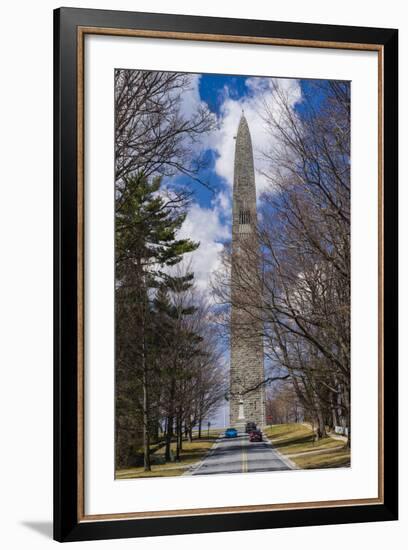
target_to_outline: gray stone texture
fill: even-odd
[[[231,284],[231,296],[232,300],[231,321],[230,388],[231,392],[230,409],[230,425],[242,427],[243,421],[238,419],[240,397],[243,401],[245,421],[252,421],[262,427],[265,423],[265,389],[261,383],[264,379],[264,360],[262,327],[251,313],[251,309],[243,306],[245,298],[239,284],[233,284],[242,277],[247,280],[254,281],[249,290],[261,299],[261,293],[257,291],[257,281],[256,262],[248,261],[248,256],[244,257],[243,249],[248,247],[257,250],[258,246],[255,230],[257,216],[256,207],[256,194],[252,142],[246,117],[242,114],[236,138],[234,170],[233,200],[232,249]],[[258,388],[248,392],[247,390],[261,384]]]

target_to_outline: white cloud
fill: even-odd
[[[229,218],[231,217],[231,208],[232,208],[230,196],[227,192],[221,191],[217,194],[215,201],[219,204],[218,205],[224,216],[224,217]]]
[[[189,238],[196,242],[200,242],[199,248],[187,256],[186,261],[191,263],[191,267],[195,274],[195,281],[197,288],[205,293],[209,291],[209,284],[212,273],[220,267],[220,253],[223,248],[222,242],[230,238],[230,232],[229,225],[223,222],[222,217],[224,213],[221,207],[222,202],[226,199],[220,194],[209,208],[202,207],[194,202],[189,209],[187,216],[178,235],[179,238]]]
[[[184,90],[181,96],[180,109],[180,113],[185,120],[191,120],[192,117],[196,115],[200,108],[207,108],[209,116],[213,116],[214,124],[216,120],[216,116],[209,111],[207,106],[206,102],[202,100],[200,96],[199,85],[202,74],[189,74],[189,86],[187,90]],[[203,134],[197,139],[188,139],[190,150],[198,154],[209,148],[208,140],[212,138],[205,134]]]
[[[240,118],[243,110],[249,125],[254,153],[255,174],[258,197],[263,192],[268,184],[268,180],[262,173],[266,166],[262,153],[272,145],[271,136],[268,132],[262,116],[263,105],[266,103],[273,114],[279,114],[279,105],[274,96],[274,85],[276,85],[287,94],[292,108],[301,98],[301,93],[299,81],[291,79],[278,79],[251,77],[246,82],[249,91],[248,95],[238,100],[231,98],[228,93],[223,94],[225,98],[222,104],[218,130],[210,136],[206,145],[217,151],[218,156],[215,167],[217,174],[225,179],[231,192],[233,180],[235,145],[235,138]]]
[[[231,210],[235,144],[235,137],[243,108],[250,130],[254,152],[255,174],[258,197],[270,182],[260,173],[265,167],[265,162],[262,157],[262,152],[272,145],[270,136],[261,115],[261,105],[265,103],[274,114],[278,114],[278,105],[274,98],[273,86],[275,83],[288,94],[292,107],[302,98],[299,82],[295,80],[283,79],[274,80],[265,78],[252,78],[247,79],[248,95],[238,100],[231,98],[226,87],[222,93],[223,101],[218,122],[218,129],[202,141],[200,147],[204,149],[210,148],[216,151],[218,155],[215,166],[216,173],[224,179],[226,184],[217,194],[208,209],[196,203],[191,205],[178,237],[200,242],[199,248],[186,257],[186,262],[191,262],[191,268],[195,274],[196,287],[210,300],[210,282],[212,275],[220,266],[220,254],[223,248],[223,242],[231,239]],[[191,89],[183,99],[182,113],[186,116],[195,109],[200,102],[199,91],[199,75],[193,75]]]
[[[194,114],[201,103],[202,103],[199,92],[199,83],[201,76],[200,74],[191,74],[190,77],[190,83],[188,91],[183,91],[181,98],[181,103],[180,107],[181,113],[187,120]]]

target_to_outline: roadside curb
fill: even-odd
[[[203,457],[199,462],[192,464],[182,475],[181,473],[181,477],[186,476],[190,476],[200,469],[206,459],[213,454],[218,444],[223,438],[222,436],[221,436],[217,438],[212,446]]]
[[[292,470],[298,470],[300,469],[298,465],[284,455],[275,447],[266,434],[262,434],[264,435],[264,439],[269,443],[271,447],[278,455],[281,460]]]

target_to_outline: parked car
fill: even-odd
[[[225,432],[225,437],[230,438],[236,438],[238,435],[238,433],[236,429],[234,428],[228,428]]]
[[[249,433],[249,441],[252,442],[262,442],[263,440],[262,436],[262,432],[259,430],[254,430]]]
[[[252,431],[256,430],[257,428],[256,424],[253,422],[248,422],[247,421],[245,430],[248,434]]]

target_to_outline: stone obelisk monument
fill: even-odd
[[[251,137],[247,121],[243,113],[240,120],[236,139],[234,169],[233,196],[231,285],[231,348],[230,371],[230,425],[241,428],[249,421],[254,422],[259,426],[265,425],[265,389],[263,384],[264,378],[264,361],[262,328],[257,318],[258,307],[253,307],[260,305],[261,295],[257,270],[257,251],[259,247],[255,231],[257,218],[255,177]]]

